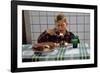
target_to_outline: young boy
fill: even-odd
[[[43,43],[50,42],[62,44],[67,43],[71,43],[71,39],[75,37],[73,33],[68,31],[68,22],[65,16],[61,13],[57,15],[55,19],[55,27],[53,29],[49,29],[45,31],[41,34],[40,35],[38,39],[38,43]]]

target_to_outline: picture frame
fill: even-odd
[[[74,4],[58,3],[41,2],[25,1],[11,1],[11,72],[18,72],[33,71],[37,71],[52,70],[69,69],[82,68],[86,68],[97,67],[97,6],[95,5],[88,5]],[[73,64],[69,62],[63,61],[57,61],[50,62],[46,61],[45,64],[43,61],[42,63],[38,62],[30,62],[30,65],[28,65],[28,62],[22,62],[21,56],[21,53],[20,55],[18,54],[22,52],[21,51],[20,49],[22,49],[22,38],[23,38],[22,35],[23,18],[22,14],[23,16],[23,11],[28,10],[26,11],[31,11],[33,8],[33,11],[37,9],[39,11],[41,11],[41,9],[43,9],[42,11],[47,11],[51,11],[51,12],[56,10],[57,12],[57,10],[61,12],[67,12],[69,9],[69,12],[76,12],[77,15],[78,12],[76,11],[80,11],[81,14],[83,12],[81,11],[88,13],[90,13],[90,40],[91,40],[90,43],[90,48],[92,48],[90,52],[91,53],[89,61],[86,62],[86,60],[82,60],[74,63]],[[52,65],[48,65],[49,62]],[[69,65],[68,65],[65,63],[69,63]],[[92,28],[94,30],[92,31],[91,30]],[[93,34],[91,34],[91,32],[93,32]],[[31,59],[27,60],[27,61],[31,61],[29,60]],[[34,65],[37,64],[37,66]],[[22,64],[27,64],[25,65]],[[19,38],[20,36],[21,38]],[[21,60],[19,60],[20,58]],[[71,61],[73,61],[72,59]],[[80,61],[80,65],[79,63]],[[94,43],[91,43],[92,42]],[[94,57],[91,57],[92,56]],[[22,63],[19,63],[20,62]],[[56,62],[56,65],[55,63]]]

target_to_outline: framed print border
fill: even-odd
[[[81,68],[97,67],[97,6],[95,5],[87,5],[75,4],[71,4],[57,3],[53,3],[41,2],[25,1],[11,1],[11,72],[17,72],[32,71],[36,71],[51,70],[66,69]],[[18,24],[17,26],[18,22],[17,23],[18,19],[18,15],[17,13],[18,9],[18,5],[22,5],[25,6],[23,5],[30,6],[37,6],[52,7],[67,8],[73,8],[86,9],[90,9],[94,10],[94,25],[95,23],[94,28],[94,49],[95,47],[94,52],[94,64],[89,64],[73,65],[68,65],[54,66],[38,67],[32,67],[22,68],[18,68],[18,61],[17,54],[18,46],[17,48],[18,44],[17,45],[18,41],[18,36],[17,38],[18,32],[17,33],[18,28]]]

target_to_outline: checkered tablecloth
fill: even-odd
[[[28,44],[27,45],[23,45],[22,50],[23,53],[22,54],[23,62],[26,62],[31,61],[29,62],[35,61],[33,62],[37,61],[35,62],[40,61],[49,61],[53,60],[51,61],[56,60],[69,60],[73,59],[71,60],[80,59],[89,59],[90,57],[90,47],[89,49],[88,44],[84,43],[86,44],[83,43],[79,43],[81,44],[78,44],[78,48],[73,48],[73,46],[72,45],[65,47],[59,47],[55,48],[55,50],[51,52],[47,53],[41,54],[36,55],[34,51],[32,49],[32,45]]]

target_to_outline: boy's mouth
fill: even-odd
[[[66,31],[64,30],[59,30],[59,33],[64,33]]]

